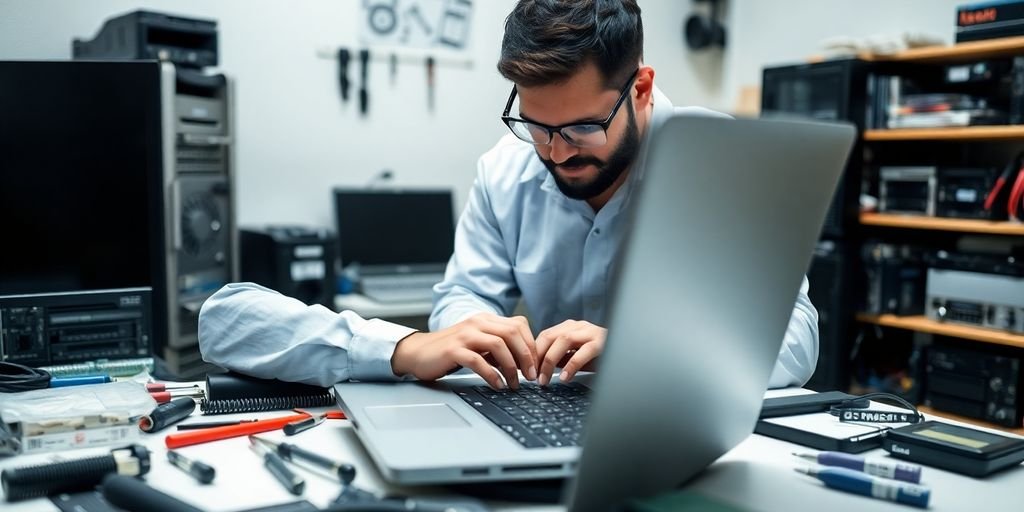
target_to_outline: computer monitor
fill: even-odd
[[[0,234],[0,295],[152,286],[153,249],[162,233],[161,215],[149,197],[161,164],[160,140],[159,65],[155,62],[52,62],[0,61]]]
[[[435,272],[443,269],[452,253],[454,244],[454,209],[451,190],[402,190],[398,189],[376,190],[338,188],[334,190],[334,201],[341,262],[343,266],[358,264],[361,271],[400,272]]]

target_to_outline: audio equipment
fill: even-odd
[[[1024,427],[1024,372],[1021,368],[1021,358],[996,349],[966,348],[960,344],[955,346],[944,338],[939,338],[929,350],[926,367],[926,379],[925,404],[935,408],[1016,428]]]
[[[244,228],[240,230],[241,258],[241,280],[257,283],[309,304],[320,304],[332,310],[335,293],[335,266],[337,239],[326,230],[294,226],[270,226],[263,229]]]
[[[1005,212],[997,209],[986,209],[986,201],[1002,171],[998,168],[952,167],[938,167],[936,173],[936,183],[935,214],[940,217],[991,219],[1006,218]]]
[[[922,252],[909,246],[873,242],[865,244],[862,252],[866,286],[866,299],[863,309],[866,313],[876,315],[886,314],[907,315],[916,315],[924,312],[925,284],[926,276]]]
[[[31,366],[60,365],[100,359],[119,359],[147,357],[151,355],[151,288],[130,288],[109,290],[0,296],[0,360]]]
[[[937,182],[935,167],[897,167],[880,167],[879,172],[879,184],[880,196],[879,211],[890,213],[906,213],[926,215],[931,216],[935,215],[935,202]]]
[[[926,315],[933,320],[960,323],[1009,331],[1024,334],[1024,277],[932,268],[928,272],[926,307]]]

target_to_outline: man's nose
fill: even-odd
[[[550,145],[551,147],[550,160],[558,164],[563,162],[576,155],[579,151],[577,147],[567,143],[559,133],[555,133],[552,138]]]

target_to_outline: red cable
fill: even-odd
[[[1024,167],[1022,167],[1017,176],[1016,181],[1011,191],[1008,203],[1008,212],[1010,217],[1019,220],[1024,220],[1024,213],[1020,213],[1020,210],[1024,210]]]

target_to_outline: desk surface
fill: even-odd
[[[756,435],[752,435],[707,469],[688,486],[689,490],[751,511],[824,510],[831,512],[858,511],[912,511],[906,506],[828,489],[814,479],[793,472],[793,468],[805,464],[790,455],[808,449],[789,443]],[[152,451],[152,469],[145,478],[150,485],[206,510],[236,510],[297,501],[263,468],[262,461],[249,448],[245,437],[181,448],[181,454],[212,464],[217,470],[216,478],[211,485],[201,485],[167,462],[163,440],[166,435],[178,431],[172,427],[156,434],[143,434],[142,440]],[[985,510],[990,511],[1020,511],[1024,505],[1024,468],[1007,470],[983,480],[965,477],[925,466],[922,480],[932,488],[931,511]],[[401,488],[387,484],[373,466],[347,420],[328,420],[324,424],[287,440],[331,457],[350,461],[357,469],[356,485],[368,490],[409,495],[447,493],[439,488]],[[308,482],[303,497],[318,506],[325,506],[340,491],[336,481],[312,471],[298,469]],[[58,510],[47,500],[38,499],[11,504],[3,503],[3,510],[11,512]],[[0,468],[58,460],[53,453],[0,459]],[[546,511],[565,510],[561,506],[515,503],[493,503],[494,510],[523,510]],[[109,447],[59,453],[65,459],[109,453]],[[272,413],[211,416],[204,419],[231,419],[276,416]],[[270,439],[285,439],[281,431],[262,434]],[[795,390],[770,391],[770,396],[799,392]],[[880,448],[865,455],[886,456]]]

